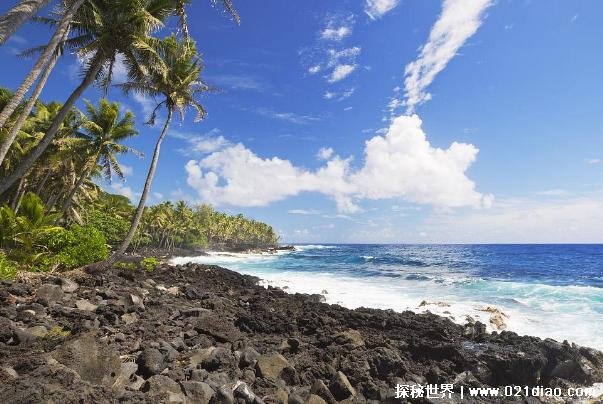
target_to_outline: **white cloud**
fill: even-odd
[[[114,182],[110,185],[112,192],[113,192],[117,194],[125,196],[130,199],[133,203],[137,202],[140,197],[140,194],[133,191],[131,187],[127,186],[120,182]]]
[[[131,95],[134,100],[139,104],[145,116],[145,119],[149,118],[153,112],[157,104],[152,98],[148,97],[134,91]]]
[[[341,80],[345,78],[351,74],[356,68],[356,66],[354,65],[345,64],[341,65],[337,65],[332,72],[328,80],[331,83],[333,83]]]
[[[349,26],[341,26],[339,27],[328,27],[324,29],[321,33],[321,38],[327,40],[331,40],[340,41],[351,34],[352,30]]]
[[[305,215],[315,215],[320,214],[320,212],[316,210],[295,209],[294,209],[290,209],[292,210],[288,210],[289,215],[290,214]]]
[[[351,88],[349,89],[344,91],[340,93],[337,92],[327,91],[324,93],[323,98],[328,100],[335,99],[338,101],[341,101],[346,99],[350,97],[354,94],[355,90],[355,88]]]
[[[599,225],[603,222],[603,199],[601,194],[594,195],[550,200],[545,202],[527,199],[499,200],[488,210],[458,213],[436,214],[429,217],[423,227],[424,231],[433,236],[427,242],[471,243],[603,243],[603,234]]]
[[[134,170],[132,166],[122,164],[120,165],[122,173],[127,177],[133,175]]]
[[[324,147],[320,149],[319,150],[317,154],[317,158],[321,160],[326,160],[330,159],[333,155],[334,154],[334,150],[331,148],[324,148]]]
[[[365,5],[365,11],[371,19],[377,19],[383,16],[395,8],[398,4],[400,0],[366,0]]]
[[[330,48],[327,52],[329,57],[328,63],[328,67],[334,67],[342,63],[339,62],[349,63],[353,64],[356,57],[360,55],[361,51],[361,47],[355,46],[354,47],[346,48],[338,51]]]
[[[315,74],[319,72],[321,70],[321,66],[319,65],[315,65],[308,68],[308,72],[311,74]]]
[[[170,130],[168,134],[172,137],[186,141],[188,145],[186,148],[179,150],[185,155],[190,155],[194,153],[208,154],[222,149],[230,145],[230,142],[223,136],[218,128],[215,128],[204,134],[185,133],[174,130]]]
[[[248,90],[261,92],[265,90],[267,86],[258,79],[252,76],[246,75],[222,74],[224,75],[218,75],[210,76],[206,78],[210,85],[216,85],[219,87],[226,87],[235,90]]]
[[[569,194],[568,191],[561,189],[556,188],[558,189],[551,189],[543,191],[540,191],[536,193],[537,195],[546,196],[556,197],[557,196],[564,196]]]
[[[328,159],[324,165],[313,171],[294,166],[290,161],[276,157],[263,159],[241,144],[216,152],[198,161],[192,160],[186,164],[187,183],[195,189],[202,200],[218,205],[251,206],[264,206],[304,192],[322,193],[335,201],[340,212],[351,213],[362,210],[355,201],[363,199],[400,199],[419,204],[426,204],[444,208],[468,206],[475,207],[489,207],[493,197],[476,192],[474,183],[464,174],[474,161],[478,151],[473,145],[454,142],[448,149],[435,148],[430,145],[421,127],[421,121],[417,115],[399,117],[394,120],[385,135],[378,135],[366,142],[363,165],[355,171],[350,167],[351,158],[343,159],[326,149],[321,154]]]
[[[327,91],[323,96],[323,98],[328,100],[331,99],[335,98],[337,95],[336,93]]]
[[[590,158],[592,159],[587,159],[584,161],[588,164],[598,164],[602,161],[600,159],[596,158]]]
[[[482,23],[485,10],[492,4],[494,0],[444,0],[443,9],[441,14],[431,30],[428,41],[421,49],[419,57],[414,61],[408,64],[405,69],[405,104],[407,108],[407,114],[412,114],[417,106],[429,100],[432,96],[425,90],[433,81],[438,73],[440,73],[457,53],[460,48],[477,30]]]
[[[297,124],[308,124],[314,122],[320,121],[321,119],[317,117],[306,115],[299,114],[291,112],[283,112],[275,111],[271,109],[267,108],[257,108],[256,112],[264,116],[275,119]]]

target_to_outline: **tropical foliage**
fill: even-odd
[[[150,207],[146,205],[159,158],[161,145],[175,114],[183,120],[185,109],[196,111],[196,122],[206,115],[199,98],[209,89],[200,77],[203,67],[195,42],[190,36],[186,9],[192,0],[20,0],[0,19],[0,46],[27,21],[34,20],[52,27],[53,32],[47,44],[24,52],[24,56],[35,56],[36,61],[14,92],[0,87],[0,278],[13,276],[17,268],[48,271],[67,269],[106,259],[114,252],[108,262],[114,262],[128,247],[189,248],[216,246],[256,247],[274,245],[279,240],[270,226],[239,215],[233,216],[218,212],[208,205],[190,206],[183,202],[166,202]],[[146,180],[136,207],[125,197],[106,193],[100,185],[125,178],[119,157],[129,154],[143,156],[127,144],[137,134],[135,115],[105,98],[118,61],[123,64],[128,79],[120,87],[126,95],[144,96],[158,101],[147,123],[153,124],[158,113],[164,114],[150,161]],[[57,61],[66,54],[76,54],[81,63],[81,82],[67,93],[64,102],[42,102],[39,98]],[[102,91],[98,101],[80,101],[82,94],[96,84]],[[240,20],[231,0],[211,1],[222,5],[237,24]],[[47,4],[53,4],[49,16],[37,15]],[[176,26],[176,32],[164,34],[166,27]],[[149,269],[157,265],[152,261],[147,262]],[[177,24],[168,23],[173,17]]]

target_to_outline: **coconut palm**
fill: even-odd
[[[4,126],[11,115],[22,101],[25,95],[38,77],[42,74],[26,108],[20,113],[20,118],[14,126],[9,136],[4,141],[0,148],[0,165],[9,148],[25,119],[31,111],[56,63],[61,43],[66,39],[69,33],[70,24],[76,12],[84,2],[86,0],[76,0],[74,1],[66,1],[64,7],[62,7],[58,13],[61,17],[56,29],[49,43],[45,47],[40,48],[41,54],[36,62],[12,97],[9,103],[4,107],[0,113],[0,129]]]
[[[18,29],[21,26],[29,19],[36,15],[38,11],[52,0],[21,0],[18,4],[13,7],[5,14],[0,17],[0,45],[4,44]]]
[[[148,47],[150,34],[163,26],[163,21],[174,12],[173,0],[88,0],[77,12],[71,24],[76,36],[65,40],[65,47],[77,51],[84,65],[84,79],[68,98],[51,126],[35,148],[24,158],[19,166],[9,175],[0,181],[0,194],[4,193],[7,189],[27,172],[50,144],[56,135],[60,124],[83,93],[95,80],[99,80],[106,90],[112,80],[113,68],[119,54],[123,55],[126,64],[130,70],[142,69],[134,55],[140,56],[146,53],[152,53],[152,48]],[[152,55],[144,55],[147,60],[153,60]],[[139,71],[132,74],[139,75],[144,71]],[[153,63],[160,64],[158,59]]]
[[[134,127],[134,115],[129,111],[122,114],[118,103],[112,103],[102,98],[97,109],[91,102],[86,101],[86,108],[87,116],[83,121],[82,126],[83,132],[79,137],[85,140],[84,148],[86,147],[84,164],[79,169],[79,176],[63,203],[62,212],[67,212],[73,200],[74,195],[78,192],[86,179],[90,177],[94,170],[100,165],[102,175],[107,181],[111,181],[113,173],[123,180],[124,175],[121,167],[116,157],[117,155],[132,152],[138,154],[136,150],[122,144],[123,141],[139,134]]]
[[[144,96],[162,98],[155,108],[149,121],[152,124],[155,120],[156,111],[164,106],[168,114],[156,144],[141,197],[134,215],[131,226],[122,244],[109,260],[108,264],[115,262],[119,256],[123,254],[130,244],[139,225],[157,166],[161,145],[171,122],[174,112],[179,112],[182,120],[186,108],[191,107],[197,112],[196,121],[201,120],[205,115],[205,110],[197,100],[198,95],[207,91],[208,87],[199,77],[202,70],[202,65],[194,42],[190,40],[178,41],[174,35],[154,43],[155,54],[160,57],[167,69],[160,68],[147,59],[149,75],[139,76],[137,80],[126,83],[121,86],[126,93],[136,92]]]

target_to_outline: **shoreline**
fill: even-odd
[[[161,265],[152,272],[135,269],[111,269],[106,272],[75,271],[56,275],[44,275],[0,284],[0,342],[3,379],[0,383],[0,394],[10,402],[36,402],[42,392],[53,392],[46,399],[69,402],[78,400],[104,402],[117,400],[136,401],[227,402],[231,396],[255,403],[302,402],[402,402],[394,397],[396,384],[416,385],[451,383],[458,387],[521,385],[565,388],[603,383],[603,353],[593,349],[506,332],[490,335],[479,322],[462,326],[436,315],[362,308],[354,310],[323,303],[318,295],[289,294],[277,288],[260,286],[257,278],[215,266],[192,264],[181,266]]]

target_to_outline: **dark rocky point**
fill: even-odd
[[[0,282],[0,398],[7,403],[59,402],[64,403],[162,402],[211,403],[306,403],[399,403],[405,400],[395,398],[395,384],[453,383],[455,388],[515,385],[568,388],[603,382],[603,352],[566,343],[523,336],[507,331],[491,334],[478,322],[461,326],[435,315],[365,309],[350,310],[321,303],[323,296],[291,295],[279,289],[258,287],[257,279],[214,266],[192,265],[180,266],[161,265],[155,271],[121,270],[64,273],[61,278],[42,275],[15,282]],[[540,402],[537,398],[516,397],[514,402]],[[449,402],[461,402],[457,393]],[[419,399],[409,401],[420,403],[431,400]],[[488,402],[484,397],[472,402]]]

